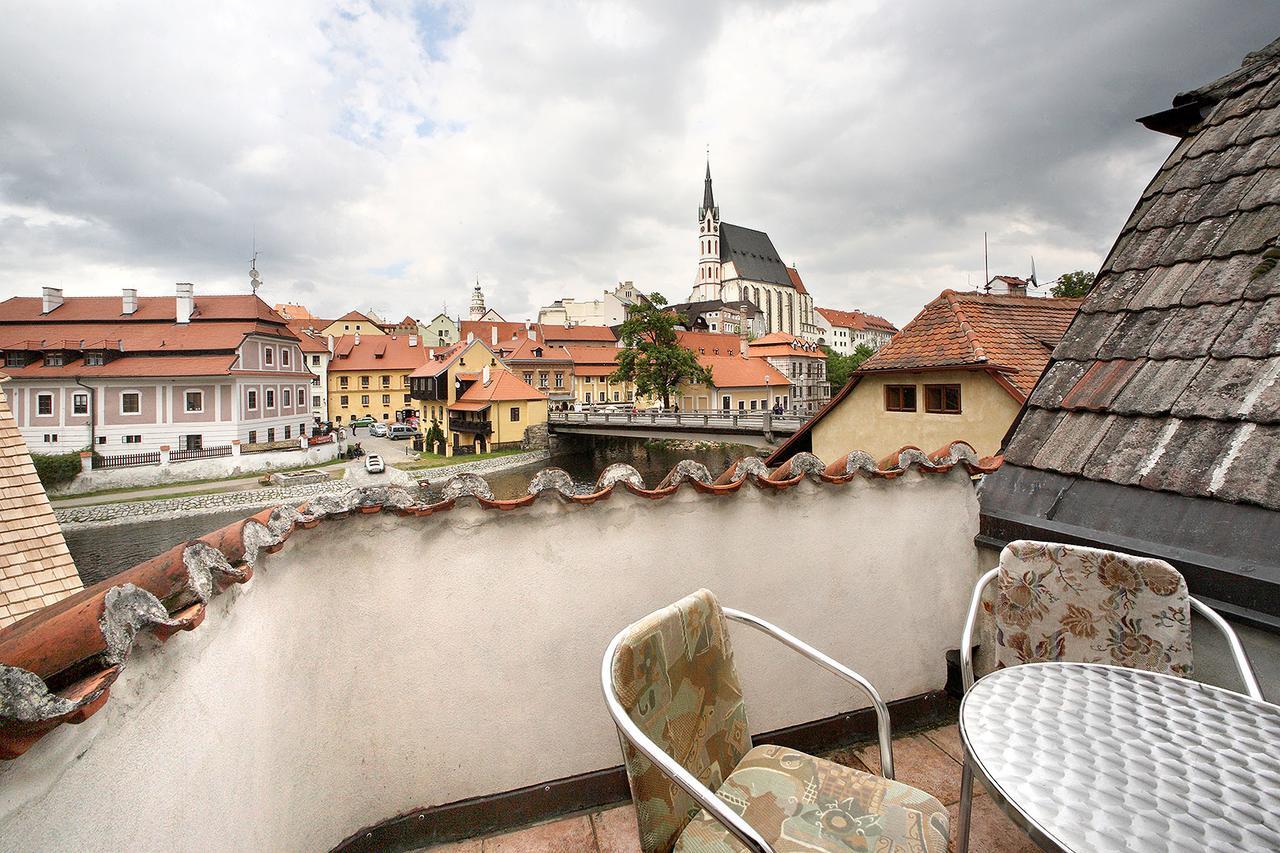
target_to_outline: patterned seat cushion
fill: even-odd
[[[949,819],[947,810],[936,798],[910,786],[782,747],[763,745],[752,748],[719,788],[717,793],[778,851],[830,851],[836,853],[871,851],[878,853],[945,853],[948,845]],[[701,809],[676,841],[675,850],[696,853],[717,853],[744,850],[744,846],[711,816]]]
[[[1108,664],[1188,677],[1192,671],[1189,595],[1184,577],[1165,561],[1086,547],[1029,541],[1014,541],[1002,551],[993,612],[996,635],[996,668],[1046,660]]]

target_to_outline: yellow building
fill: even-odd
[[[428,351],[416,336],[369,335],[342,336],[335,341],[334,352],[327,369],[329,419],[336,424],[343,424],[366,415],[383,422],[394,422],[417,412],[410,393],[409,375],[428,360]]]
[[[636,393],[634,383],[613,381],[608,377],[618,369],[617,359],[619,351],[616,347],[575,345],[564,347],[572,362],[572,406],[628,405],[636,403]]]
[[[786,408],[791,386],[787,377],[763,358],[750,358],[742,356],[707,356],[698,354],[698,362],[712,373],[712,384],[682,385],[672,402],[679,402],[682,412],[719,411],[750,413],[771,408],[770,400],[778,400]]]
[[[800,451],[810,451],[829,463],[856,449],[880,459],[908,445],[931,453],[959,439],[968,443],[981,455],[994,455],[1048,361],[1051,351],[1072,321],[1081,300],[967,292],[945,291],[857,371],[848,384],[768,460],[776,466]]]
[[[547,395],[524,382],[507,368],[488,345],[476,339],[440,350],[430,350],[427,362],[415,370],[410,379],[412,396],[421,414],[420,431],[427,432],[435,419],[445,436],[446,454],[475,453],[520,446],[527,428],[547,421]]]
[[[336,338],[349,335],[377,336],[387,335],[385,331],[372,319],[356,311],[351,311],[319,330],[320,336],[332,336]]]

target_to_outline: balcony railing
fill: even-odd
[[[449,420],[449,429],[456,432],[467,432],[482,435],[489,435],[492,431],[492,423],[488,420],[471,420],[452,416]]]

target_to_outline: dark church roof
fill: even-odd
[[[1006,440],[1005,464],[983,487],[984,533],[997,541],[1013,537],[1087,541],[1163,557],[1184,568],[1194,592],[1280,619],[1280,426],[1280,208],[1280,41],[1249,57],[1241,69],[1175,101],[1175,109],[1143,120],[1148,126],[1183,137],[1148,186],[1098,274],[1097,280]],[[1184,106],[1196,105],[1190,123]]]
[[[793,287],[793,283],[786,267],[768,235],[764,232],[722,222],[720,229],[720,258],[722,263],[734,262],[738,278]]]

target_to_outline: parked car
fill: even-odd
[[[404,424],[393,424],[384,433],[392,440],[408,439],[417,434],[417,429]]]
[[[382,457],[376,454],[370,454],[365,457],[365,468],[368,473],[385,473],[385,466]]]
[[[364,415],[351,421],[350,426],[354,427],[369,426],[375,423],[377,421],[370,415]]]
[[[375,422],[370,427],[370,435],[376,437],[385,437],[388,433],[388,428],[386,424]]]

